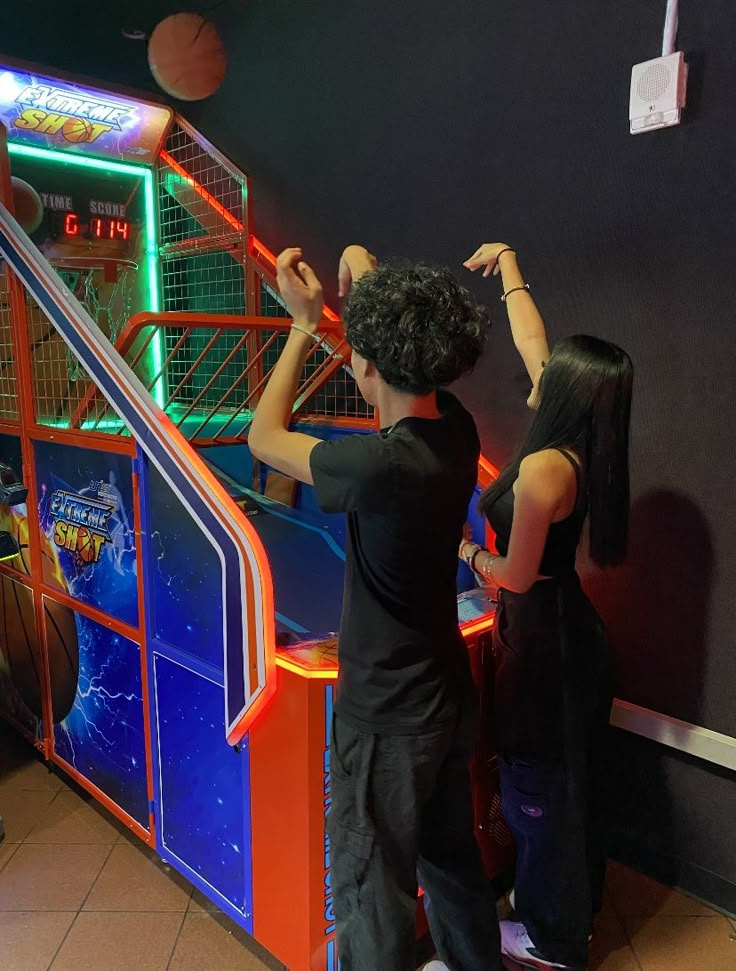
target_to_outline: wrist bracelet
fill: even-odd
[[[507,247],[498,252],[496,258],[496,263],[499,264],[501,255],[507,252],[511,252],[515,254],[517,252],[511,247]]]
[[[316,342],[320,340],[319,336],[314,332],[311,331],[297,323],[292,323],[291,330],[295,330],[311,338]]]
[[[476,559],[479,553],[484,551],[483,547],[478,546],[473,553],[467,562],[467,564],[472,572],[477,574],[479,572],[476,570],[475,563]]]
[[[489,553],[489,558],[481,569],[481,575],[486,579],[493,583],[497,582],[493,574],[493,566],[498,556]]]
[[[511,294],[518,291],[530,291],[529,283],[522,284],[524,285],[511,288],[507,291],[502,294],[501,298],[502,302],[506,302],[507,297]]]

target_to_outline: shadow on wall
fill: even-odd
[[[701,696],[706,659],[709,600],[713,568],[713,553],[708,524],[697,506],[687,496],[663,489],[642,496],[632,505],[629,552],[626,564],[614,570],[599,571],[584,561],[580,566],[586,590],[607,624],[616,672],[615,694],[618,698],[701,725]],[[674,804],[665,762],[670,751],[621,730],[610,729],[607,742],[606,825],[611,855],[668,884],[687,887],[689,882],[681,857],[687,857],[687,848],[677,844],[675,818],[681,811]],[[656,913],[662,902],[652,898],[649,913]]]
[[[613,651],[616,679],[616,697],[695,724],[702,724],[701,697],[706,659],[709,602],[713,568],[713,551],[708,523],[696,505],[685,495],[661,489],[636,499],[631,510],[629,552],[626,564],[613,570],[597,571],[585,562],[580,564],[585,589],[606,623]]]

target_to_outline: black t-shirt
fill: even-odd
[[[348,529],[344,598],[339,644],[340,675],[335,711],[358,730],[383,734],[418,734],[442,721],[457,717],[459,707],[473,692],[466,648],[458,628],[456,592],[457,553],[468,508],[476,482],[480,446],[473,419],[452,394],[438,393],[439,419],[406,418],[376,435],[358,435],[318,444],[312,451],[310,461],[318,503],[325,512],[346,512]]]

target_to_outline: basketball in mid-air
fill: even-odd
[[[148,51],[149,67],[159,87],[174,98],[185,101],[195,101],[210,97],[220,86],[226,73],[227,61],[224,45],[216,27],[197,13],[178,13],[170,16],[161,21],[154,30],[149,40]]]

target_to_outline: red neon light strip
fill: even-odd
[[[272,272],[275,273],[277,256],[254,236],[251,236],[250,243],[252,248],[270,264]],[[339,315],[325,305],[323,311],[324,316],[331,321],[338,322],[340,319]]]
[[[286,657],[277,651],[276,656],[276,665],[307,680],[333,680],[337,678],[339,669],[338,664],[319,667],[312,667],[307,663],[302,664]],[[495,615],[487,615],[475,621],[471,621],[461,626],[461,633],[465,639],[492,629],[495,622]]]
[[[339,669],[336,663],[333,667],[311,668],[299,664],[282,656],[277,653],[276,658],[276,665],[299,676],[308,680],[312,679],[325,680],[334,680],[337,678]]]
[[[244,229],[243,223],[238,220],[210,193],[173,158],[166,150],[162,149],[160,156],[163,161],[192,188],[205,201],[237,231],[241,233]]]
[[[461,632],[464,637],[468,637],[492,629],[495,622],[495,615],[490,615],[482,618],[477,621],[471,622],[466,625],[461,626]]]

